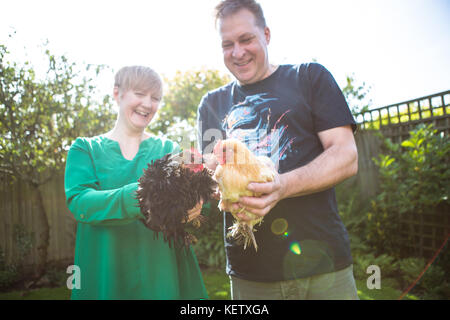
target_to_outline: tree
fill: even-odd
[[[39,219],[40,231],[37,237],[38,263],[35,277],[39,277],[44,273],[47,257],[47,250],[49,243],[49,226],[41,192],[39,187],[47,182],[64,167],[68,149],[77,136],[91,136],[107,130],[112,126],[115,118],[113,114],[110,96],[104,96],[102,103],[97,103],[95,96],[95,88],[92,84],[93,77],[97,76],[105,67],[88,65],[81,71],[77,71],[75,63],[70,63],[65,56],[53,56],[47,48],[44,53],[48,61],[48,70],[45,79],[38,79],[30,61],[20,65],[9,60],[9,53],[5,45],[0,44],[0,172],[8,174],[11,180],[19,179],[30,185],[34,191],[31,196],[38,205],[36,215]]]
[[[192,141],[196,139],[196,115],[197,109],[203,95],[209,91],[215,89],[228,83],[231,79],[228,75],[223,75],[217,70],[199,69],[201,70],[192,70],[184,72],[178,71],[174,77],[170,79],[165,76],[164,81],[168,86],[167,92],[164,96],[163,103],[158,112],[158,116],[153,120],[150,126],[150,130],[156,134],[160,134],[172,139],[182,144],[183,147],[187,147]]]
[[[356,84],[355,82],[354,75],[346,76],[347,84],[342,90],[343,93],[351,110],[353,115],[356,115],[362,112],[369,110],[370,106],[371,106],[372,102],[371,100],[367,100],[367,96],[371,88],[367,86],[365,82],[361,84]]]

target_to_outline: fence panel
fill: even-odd
[[[355,115],[359,130],[355,137],[358,149],[359,163],[359,171],[357,177],[357,181],[363,200],[368,200],[377,194],[379,185],[378,180],[378,170],[371,158],[377,158],[381,151],[381,141],[376,137],[375,132],[381,132],[384,137],[388,137],[395,143],[399,143],[409,138],[409,133],[420,124],[433,124],[438,134],[448,136],[450,132],[450,90],[440,93],[368,111]],[[407,255],[412,255],[429,258],[434,254],[450,232],[450,213],[447,208],[437,208],[434,212],[423,214],[412,213],[399,217],[400,223],[399,237],[402,250]]]
[[[38,207],[32,195],[35,191],[25,183],[19,180],[13,182],[11,177],[3,174],[0,178],[0,247],[5,255],[5,259],[7,264],[18,262],[25,248],[24,243],[31,240],[33,245],[30,252],[24,258],[21,262],[27,266],[34,265],[36,262],[37,251],[36,244],[36,238],[40,233],[41,229],[36,214]],[[63,172],[59,174],[46,184],[40,187],[50,228],[48,255],[48,262],[70,261],[73,260],[76,231],[76,223],[72,215],[65,205],[64,182]],[[22,237],[18,238],[19,234],[20,230]]]

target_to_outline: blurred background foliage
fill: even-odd
[[[150,131],[156,134],[163,135],[179,143],[183,148],[190,147],[191,143],[195,143],[197,138],[196,123],[197,109],[202,97],[208,92],[224,85],[231,80],[230,76],[226,74],[221,74],[218,70],[204,69],[196,70],[178,71],[173,78],[164,77],[164,82],[167,88],[164,93],[162,103],[155,118],[151,123],[149,127]]]
[[[95,100],[96,89],[92,81],[106,67],[88,65],[78,66],[63,56],[55,56],[44,45],[42,49],[48,65],[45,78],[38,78],[31,62],[25,61],[22,65],[13,60],[14,54],[10,53],[5,45],[0,44],[0,172],[11,177],[11,181],[18,179],[29,185],[33,191],[29,196],[34,198],[37,205],[36,222],[41,228],[36,237],[38,252],[38,261],[34,278],[39,279],[45,270],[49,240],[49,224],[40,187],[49,181],[63,169],[68,148],[78,136],[90,136],[104,132],[114,123],[111,100],[107,95],[100,101]]]

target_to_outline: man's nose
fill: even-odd
[[[233,47],[232,56],[233,58],[237,58],[238,59],[244,56],[245,50],[241,45],[237,44]]]

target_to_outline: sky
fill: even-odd
[[[333,75],[341,88],[346,85],[346,77],[352,75],[358,83],[365,83],[370,89],[368,97],[371,101],[373,108],[404,101],[450,89],[450,0],[317,0],[313,1],[295,0],[260,0],[272,36],[269,46],[269,60],[275,64],[317,61],[326,67]],[[44,65],[42,45],[46,39],[52,53],[66,56],[69,60],[77,63],[102,64],[109,66],[112,72],[123,66],[139,64],[150,66],[160,73],[170,77],[178,70],[183,71],[205,67],[228,73],[223,63],[219,34],[214,25],[213,9],[217,0],[131,0],[123,1],[107,0],[41,0],[37,1],[15,0],[2,1],[2,16],[0,20],[0,43],[4,43],[17,61],[29,60],[38,69]],[[99,86],[108,92],[113,85],[112,74],[99,80]],[[13,38],[7,36],[15,31]]]

